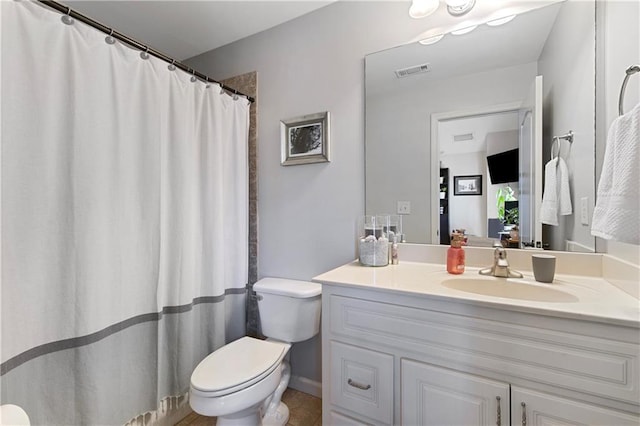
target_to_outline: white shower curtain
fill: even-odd
[[[120,43],[107,44],[104,34],[79,22],[63,24],[60,14],[30,1],[2,1],[2,261],[1,312],[2,402],[23,406],[35,424],[117,424],[156,407],[162,398],[187,392],[191,369],[209,352],[244,333],[244,302],[247,273],[248,174],[247,170],[248,100],[221,94],[219,86],[190,81],[191,76],[155,58],[142,59],[139,52]]]

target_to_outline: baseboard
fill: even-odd
[[[289,387],[296,390],[309,394],[316,397],[321,398],[322,396],[322,383],[300,376],[292,375],[289,382]]]

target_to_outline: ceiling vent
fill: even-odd
[[[417,74],[428,72],[431,70],[430,64],[426,63],[424,64],[418,65],[405,68],[396,70],[395,73],[397,78],[402,78],[411,76]]]
[[[453,135],[453,141],[456,142],[460,142],[472,140],[474,139],[473,133],[469,133],[465,134]]]

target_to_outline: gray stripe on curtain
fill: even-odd
[[[32,348],[11,358],[0,365],[0,376],[4,375],[13,369],[35,358],[55,352],[63,350],[76,348],[94,343],[118,332],[138,324],[153,321],[158,321],[166,314],[172,314],[183,313],[192,310],[195,305],[206,303],[218,303],[224,300],[227,295],[236,294],[244,294],[247,288],[232,288],[225,290],[225,294],[217,296],[206,296],[194,298],[191,303],[175,306],[166,306],[159,312],[143,314],[125,320],[88,335],[51,342]]]

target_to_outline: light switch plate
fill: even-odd
[[[581,224],[584,225],[589,225],[589,214],[588,201],[588,197],[582,197],[580,200],[580,214]]]
[[[402,215],[409,215],[411,212],[411,202],[409,201],[397,201],[397,214]]]

